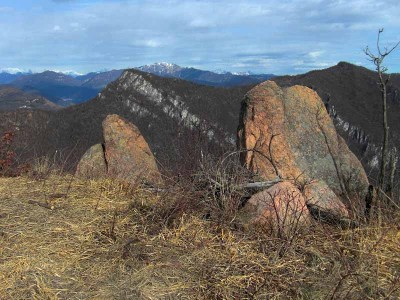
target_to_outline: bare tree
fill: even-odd
[[[370,50],[368,46],[364,49],[364,53],[368,56],[370,61],[374,64],[378,73],[378,77],[379,79],[378,84],[380,88],[381,94],[383,113],[382,126],[383,124],[383,138],[381,158],[380,170],[378,178],[378,186],[380,190],[384,190],[385,178],[385,172],[387,163],[388,149],[388,142],[389,129],[387,119],[387,86],[390,79],[390,75],[385,74],[388,69],[383,65],[384,59],[394,50],[395,50],[400,43],[400,41],[394,46],[389,49],[385,47],[382,51],[380,44],[380,36],[384,29],[383,28],[378,30],[377,45],[377,54],[375,54]]]

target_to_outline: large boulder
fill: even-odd
[[[310,221],[310,214],[307,208],[305,199],[299,189],[290,182],[280,182],[269,188],[254,195],[249,199],[241,213],[242,220],[247,224],[261,226],[264,228],[269,229],[278,234],[287,234],[294,233]]]
[[[103,148],[102,144],[96,144],[89,148],[82,157],[77,166],[76,172],[76,176],[91,179],[96,178],[100,178],[106,176],[107,172],[107,165],[105,159]]]
[[[121,117],[114,114],[106,117],[103,123],[103,130],[105,145],[105,156],[108,168],[108,175],[112,177],[120,178],[126,181],[134,181],[139,180],[155,183],[160,181],[161,176],[155,159],[146,141],[136,126]]]
[[[107,176],[113,178],[118,178],[130,183],[143,182],[154,184],[158,184],[162,182],[160,173],[155,159],[147,143],[136,126],[116,114],[107,116],[103,122],[103,128],[104,144],[97,144],[91,147],[82,157],[77,167],[76,176],[87,178],[97,178]]]
[[[238,130],[238,147],[242,151],[241,159],[243,164],[267,180],[271,180],[279,176],[286,180],[294,180],[305,183],[316,179],[321,183],[313,186],[308,194],[312,200],[330,207],[322,195],[327,193],[326,187],[331,190],[329,201],[338,202],[332,207],[343,207],[338,196],[356,191],[362,194],[367,192],[368,180],[365,172],[360,162],[349,149],[343,139],[338,135],[321,99],[315,91],[303,86],[296,86],[285,88],[279,87],[275,82],[267,81],[257,86],[248,92],[243,102]]]

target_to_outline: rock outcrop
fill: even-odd
[[[301,192],[296,186],[289,182],[280,182],[269,188],[254,195],[250,198],[242,212],[242,218],[245,217],[245,223],[249,224],[262,226],[274,231],[275,233],[283,234],[296,231],[310,221],[310,214],[307,208],[305,199]]]
[[[303,183],[317,180],[321,183],[314,184],[307,194],[310,198],[306,200],[321,204],[322,208],[331,209],[335,207],[335,211],[344,213],[344,206],[338,196],[356,191],[366,193],[368,186],[368,180],[365,172],[360,162],[349,149],[343,140],[337,133],[321,99],[316,92],[306,87],[300,86],[281,88],[274,82],[268,81],[259,85],[248,92],[242,104],[240,123],[238,129],[238,146],[242,153],[241,159],[243,164],[266,180],[272,180],[278,176],[286,180],[295,180]],[[323,196],[329,194],[328,200]]]
[[[107,176],[114,178],[118,178],[128,182],[144,181],[150,183],[161,183],[161,175],[158,169],[156,161],[147,143],[136,126],[115,114],[107,116],[103,122],[103,127],[104,145],[98,144],[93,146],[84,154],[79,163],[76,172],[77,176],[89,178],[97,178]]]

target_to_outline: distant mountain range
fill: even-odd
[[[111,82],[119,78],[124,70],[112,70],[101,72],[93,72],[83,75],[71,74],[69,71],[67,74],[51,71],[47,71],[40,73],[19,73],[13,74],[4,72],[0,74],[0,84],[7,84],[18,88],[23,92],[41,96],[63,107],[84,102],[93,98],[104,88]],[[180,67],[178,65],[166,63],[157,63],[136,68],[141,71],[154,74],[163,77],[178,78],[204,85],[219,87],[228,87],[253,84],[264,81],[273,77],[273,74],[266,74],[256,75],[252,74],[246,75],[236,75],[229,72],[218,73],[191,68]],[[15,104],[14,109],[20,107]]]
[[[20,73],[22,72],[15,73],[1,72],[0,75],[0,83],[1,85],[6,84],[8,84],[12,82],[22,76],[28,75],[31,73]]]
[[[274,74],[263,74],[257,75],[249,73],[251,72],[240,74],[236,74],[229,72],[217,72],[205,71],[193,68],[184,68],[174,64],[164,63],[155,63],[157,64],[147,65],[137,68],[142,71],[154,74],[159,76],[166,77],[178,78],[200,84],[219,87],[228,87],[260,83],[274,77]]]
[[[94,97],[109,83],[119,77],[123,70],[118,71],[117,70],[99,73],[90,73],[86,75],[74,77],[69,75],[52,71],[46,71],[41,73],[24,75],[20,76],[11,82],[9,84],[18,88],[25,92],[38,94],[61,106],[67,106],[87,101]]]

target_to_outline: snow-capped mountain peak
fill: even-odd
[[[163,75],[167,74],[171,74],[171,75],[182,70],[182,67],[172,63],[160,62],[159,63],[155,63],[150,65],[146,65],[136,68],[139,70],[155,74],[163,74]]]
[[[50,70],[57,73],[59,73],[73,77],[81,76],[85,74],[81,73],[71,70],[62,71],[58,70]]]
[[[218,69],[213,71],[214,73],[222,75],[231,75],[242,76],[246,76],[255,75],[254,73],[250,71],[240,72],[234,72]]]

